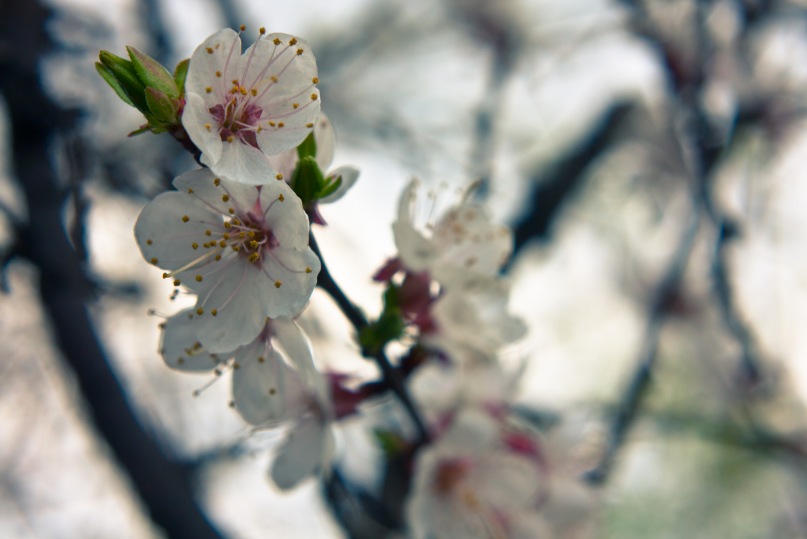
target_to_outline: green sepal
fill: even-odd
[[[317,149],[317,144],[312,131],[306,138],[297,148],[297,152],[299,159],[303,159],[310,156],[312,157],[316,157]]]
[[[155,122],[150,121],[150,123],[156,123],[175,124],[179,122],[177,115],[177,111],[179,104],[178,100],[171,98],[162,92],[152,87],[147,87],[145,93],[146,100],[149,110],[153,116]]]
[[[96,69],[99,74],[112,88],[118,96],[122,100],[127,104],[135,108],[135,105],[129,97],[120,82],[110,70],[100,62],[96,62],[95,65]]]
[[[362,329],[359,334],[359,342],[365,354],[374,355],[382,351],[386,344],[401,337],[405,329],[405,323],[399,301],[398,287],[390,283],[383,296],[384,307],[378,319],[372,322]]]
[[[320,191],[317,195],[317,199],[325,198],[334,192],[341,186],[342,180],[341,175],[334,178],[326,178],[323,186]]]
[[[179,96],[183,96],[185,92],[184,90],[189,66],[190,59],[185,59],[180,61],[175,68],[173,76],[174,80],[179,92]]]
[[[314,157],[312,156],[307,156],[299,160],[292,176],[291,187],[301,200],[304,206],[317,199],[317,195],[322,189],[325,183],[324,177]]]
[[[145,86],[155,88],[170,97],[179,98],[179,90],[171,74],[157,61],[145,54],[130,46],[126,47],[137,75]]]
[[[142,112],[148,111],[148,108],[145,97],[145,86],[139,78],[132,63],[107,51],[102,50],[99,54],[100,62],[117,82],[118,86],[111,85],[116,92],[120,96],[119,90],[120,88],[128,99],[121,98],[127,103],[133,106]],[[109,83],[107,76],[99,68],[99,74]]]

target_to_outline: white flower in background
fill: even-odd
[[[231,351],[254,340],[264,327],[266,318],[294,316],[305,306],[315,286],[321,262],[308,246],[308,220],[299,199],[285,182],[274,180],[269,184],[258,187],[219,179],[208,169],[201,169],[175,178],[174,185],[179,191],[162,193],[143,209],[135,226],[135,235],[143,256],[153,264],[169,271],[162,276],[173,280],[174,286],[185,285],[199,296],[192,318],[198,341],[208,352],[217,353]]]
[[[432,305],[430,313],[435,327],[433,331],[421,333],[421,339],[425,345],[442,349],[452,360],[461,361],[468,358],[493,361],[502,348],[517,341],[527,333],[527,327],[522,320],[509,314],[507,310],[510,288],[508,280],[490,279],[472,281],[465,289],[448,288]]]
[[[514,369],[507,370],[497,361],[467,361],[450,363],[431,356],[416,369],[407,380],[410,393],[429,424],[438,431],[460,409],[477,408],[492,411],[506,411],[519,383],[525,363]]]
[[[215,372],[220,375],[224,370],[232,370],[232,405],[245,421],[258,428],[276,427],[286,424],[290,426],[286,439],[281,445],[271,471],[272,478],[279,487],[285,489],[292,488],[305,478],[328,470],[334,445],[331,427],[333,415],[325,381],[315,366],[309,341],[297,324],[290,318],[268,319],[259,335],[250,343],[227,352],[210,354],[198,341],[198,328],[193,322],[195,311],[188,308],[165,321],[160,349],[166,363],[171,368],[187,372]]]
[[[393,232],[401,263],[410,273],[428,271],[433,278],[446,287],[458,286],[462,287],[479,278],[489,278],[496,275],[512,251],[512,233],[507,227],[493,222],[484,207],[465,200],[446,211],[436,223],[418,223],[418,182],[414,179],[405,189],[400,197],[397,219],[393,225]]]
[[[315,124],[313,131],[316,144],[316,161],[319,167],[323,171],[326,180],[331,181],[341,178],[341,184],[334,192],[327,196],[318,200],[318,203],[331,203],[341,199],[344,195],[355,183],[359,177],[360,171],[355,167],[348,165],[339,167],[331,171],[328,171],[335,154],[336,139],[335,132],[331,123],[325,114],[321,113]],[[291,178],[299,158],[296,147],[276,156],[270,157],[270,161],[274,167],[288,182]]]
[[[308,44],[301,39],[285,34],[265,34],[263,28],[257,41],[242,55],[240,35],[230,29],[224,29],[208,37],[194,52],[190,60],[186,83],[186,101],[181,121],[191,139],[202,153],[201,161],[218,175],[228,179],[253,184],[265,184],[278,174],[267,157],[296,147],[311,132],[320,110],[316,61]]]
[[[554,537],[549,527],[538,511],[547,498],[548,480],[546,469],[535,446],[514,447],[501,432],[498,422],[484,412],[468,409],[458,415],[446,433],[430,447],[421,450],[416,459],[413,486],[406,508],[407,521],[414,538],[513,539],[538,539]]]

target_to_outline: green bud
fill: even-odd
[[[373,355],[381,351],[391,341],[399,339],[403,335],[405,328],[405,324],[399,303],[398,288],[394,285],[390,284],[383,296],[384,306],[380,317],[361,330],[359,337],[359,343],[365,352]]]
[[[145,86],[155,88],[170,97],[179,98],[179,90],[173,78],[165,68],[157,61],[145,54],[130,46],[126,46],[127,50],[131,59],[132,64],[140,80]]]
[[[175,124],[180,121],[177,117],[178,101],[167,96],[167,95],[153,87],[146,88],[145,95],[149,110],[153,116],[156,123]]]
[[[139,79],[132,63],[107,51],[102,50],[99,54],[100,64],[96,64],[96,68],[101,76],[115,91],[123,101],[143,112],[148,110],[145,98],[145,86]]]
[[[325,183],[324,177],[314,157],[309,155],[299,160],[292,176],[291,187],[301,200],[304,206],[317,199],[317,195],[321,192]]]
[[[314,137],[313,130],[306,138],[297,148],[298,157],[302,159],[309,156],[316,157],[317,147],[316,141]]]

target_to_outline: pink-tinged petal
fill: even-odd
[[[229,180],[254,185],[260,185],[275,181],[277,173],[266,156],[258,149],[235,140],[231,142],[224,141],[220,158],[214,161],[213,156],[203,152],[201,161],[217,175]]]
[[[541,471],[533,460],[524,456],[502,451],[495,451],[485,455],[471,468],[466,479],[467,484],[472,486],[481,500],[490,505],[505,508],[509,511],[515,511],[521,508],[532,508],[545,495],[548,488],[548,479]]]
[[[308,218],[303,209],[302,203],[299,198],[284,181],[274,181],[261,189],[261,208],[267,227],[271,229],[275,238],[279,244],[286,248],[301,250],[306,249],[309,243],[309,225]]]
[[[167,319],[165,323],[161,339],[160,350],[167,365],[174,369],[187,372],[210,372],[228,358],[229,354],[215,355],[210,354],[202,347],[197,338],[196,332],[197,326],[192,322],[193,309],[186,309]]]
[[[216,164],[221,158],[224,143],[221,138],[218,125],[209,111],[209,106],[200,95],[193,93],[186,93],[186,105],[183,110],[182,119],[183,126],[196,147],[205,155],[207,160]]]
[[[136,222],[134,231],[137,242],[145,259],[155,265],[170,270],[178,269],[192,262],[205,253],[197,246],[205,241],[205,231],[217,216],[185,194],[176,192],[167,192],[159,195],[144,207]],[[197,248],[192,247],[196,244]]]
[[[286,438],[280,447],[272,465],[270,473],[272,480],[280,489],[287,490],[294,488],[307,477],[328,469],[332,456],[334,443],[329,424],[316,414],[311,413],[304,418],[290,430]]]
[[[186,82],[186,92],[211,96],[225,87],[229,89],[230,81],[234,75],[241,52],[241,41],[239,35],[231,29],[227,28],[219,31],[210,36],[201,44],[197,47],[191,57]],[[210,86],[214,91],[207,93],[206,91]],[[220,84],[222,88],[216,88],[215,84]],[[216,76],[217,72],[222,75]],[[212,102],[207,106],[212,106]]]
[[[294,316],[304,308],[313,291],[321,265],[318,257],[309,249],[302,251],[280,247],[272,250],[264,258],[262,271],[276,284],[271,287],[271,301],[265,305],[266,316],[273,318]]]
[[[319,203],[332,203],[342,198],[357,181],[360,173],[358,169],[352,166],[344,166],[336,169],[328,174],[328,180],[334,180],[337,178],[341,178],[341,184],[334,192],[327,196],[319,199]]]
[[[394,240],[399,252],[399,257],[406,268],[411,271],[416,272],[427,271],[432,265],[434,260],[438,255],[438,250],[436,245],[425,237],[408,222],[405,220],[399,220],[392,224]]]

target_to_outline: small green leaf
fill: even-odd
[[[190,59],[184,59],[178,63],[174,71],[173,77],[176,84],[179,92],[179,96],[184,95],[185,82],[187,77]]]
[[[359,342],[365,352],[374,355],[382,350],[391,341],[399,339],[403,335],[405,328],[405,323],[399,303],[398,288],[391,283],[383,295],[384,307],[378,319],[372,322],[359,333]]]
[[[303,159],[309,156],[316,157],[317,147],[316,141],[314,137],[313,130],[306,138],[297,148],[298,158]]]
[[[130,46],[126,46],[128,51],[133,65],[138,77],[142,82],[146,86],[155,88],[167,95],[171,97],[179,97],[179,90],[173,78],[165,68],[155,60],[147,55]]]
[[[174,124],[178,123],[177,111],[174,105],[177,101],[170,98],[162,92],[152,87],[147,87],[145,93],[146,100],[150,111],[158,123]]]
[[[373,431],[373,436],[380,449],[388,457],[393,457],[401,453],[405,450],[407,443],[405,439],[400,435],[394,432],[387,430],[377,429]]]

